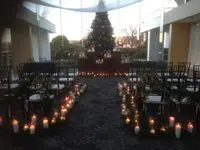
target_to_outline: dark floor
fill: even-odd
[[[200,150],[200,145],[197,140],[193,140],[194,137],[189,138],[185,138],[181,140],[156,138],[139,138],[129,133],[123,125],[122,120],[120,117],[120,106],[119,97],[117,96],[116,85],[120,78],[101,78],[91,78],[89,79],[84,79],[84,83],[88,84],[88,89],[87,93],[83,96],[81,100],[70,115],[66,124],[62,125],[53,133],[50,136],[49,133],[45,134],[41,134],[33,136],[19,136],[14,137],[6,136],[0,137],[0,150],[8,149],[19,150],[40,150],[44,149],[51,150],[78,150],[123,150],[180,150],[184,149],[189,150]]]

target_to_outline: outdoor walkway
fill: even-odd
[[[91,78],[83,81],[88,84],[88,88],[87,93],[83,96],[81,100],[74,109],[70,115],[67,122],[63,125],[59,127],[55,133],[42,135],[28,136],[29,137],[17,138],[1,137],[0,140],[1,140],[0,149],[31,150],[40,150],[44,149],[49,150],[117,150],[183,150],[181,149],[190,150],[195,150],[200,149],[200,145],[192,139],[194,138],[182,140],[155,138],[139,138],[130,133],[123,125],[122,120],[120,117],[120,100],[117,95],[116,86],[120,78]]]

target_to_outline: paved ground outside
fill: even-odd
[[[159,138],[140,137],[135,136],[128,131],[124,126],[121,119],[120,114],[120,99],[117,95],[116,86],[117,86],[117,82],[121,80],[120,78],[89,78],[87,79],[82,79],[82,81],[88,84],[88,89],[86,94],[82,98],[68,118],[67,122],[59,127],[55,132],[51,133],[44,134],[40,134],[33,136],[14,137],[6,136],[0,137],[0,150],[44,150],[102,150],[200,150],[200,143],[195,137],[187,138],[183,138],[182,140]]]

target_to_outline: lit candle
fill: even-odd
[[[125,109],[126,107],[126,105],[125,104],[121,104],[122,109]]]
[[[170,118],[169,116],[169,126],[172,127],[174,126],[175,122],[175,118],[171,116]]]
[[[24,131],[27,131],[28,129],[28,125],[26,123],[24,126]]]
[[[32,124],[36,125],[36,121],[37,119],[36,115],[33,115],[31,119],[31,124]]]
[[[155,122],[154,119],[150,118],[149,121],[150,126],[153,126]]]
[[[130,123],[130,118],[128,116],[125,121],[127,125],[128,124]]]
[[[134,129],[135,134],[138,135],[139,131],[140,133],[140,128],[137,124]]]
[[[65,116],[61,116],[60,119],[62,121],[66,120],[66,117]]]
[[[67,112],[67,109],[66,108],[62,108],[61,111],[61,116],[65,116]]]
[[[124,83],[123,86],[126,87],[127,85],[127,83]],[[121,75],[121,74],[120,73],[120,75]]]
[[[33,134],[35,134],[35,125],[32,124],[30,127],[30,132],[31,136]]]
[[[43,121],[43,128],[48,128],[49,127],[48,123],[48,119],[46,118],[44,118]]]
[[[126,100],[126,96],[124,94],[122,100],[124,103]]]
[[[56,123],[56,119],[53,117],[51,121],[52,124],[55,124]]]
[[[0,117],[0,126],[4,125],[3,124],[3,119],[4,118]]]
[[[54,117],[57,118],[58,118],[59,114],[56,110],[54,113]]]
[[[176,138],[180,138],[181,136],[181,126],[178,122],[175,127],[175,134]]]
[[[17,124],[19,124],[17,120],[15,118],[12,123],[13,125],[13,131],[14,133],[18,133],[19,131],[19,125]]]
[[[193,128],[194,128],[192,123],[190,121],[187,126],[187,128],[188,132],[192,133],[193,132]]]
[[[69,103],[65,105],[67,106],[66,107],[69,109],[72,107]]]
[[[65,101],[68,101],[69,99],[68,95],[66,98],[65,96]]]
[[[122,109],[121,114],[124,116],[128,114],[126,110],[127,109]]]
[[[166,132],[166,129],[163,125],[160,129],[160,131],[165,132]]]
[[[151,129],[150,132],[151,134],[155,134],[155,129]]]
[[[68,104],[72,104],[72,100],[70,99],[68,102]]]

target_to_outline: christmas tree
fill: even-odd
[[[108,17],[108,13],[106,11],[104,12],[97,12],[94,20],[91,26],[92,31],[89,33],[88,38],[88,42],[87,46],[91,48],[94,48],[96,52],[102,53],[103,52],[108,51],[112,51],[115,45],[114,39],[112,35],[113,35],[113,29],[111,25],[111,23]],[[103,1],[100,1],[98,7],[102,9],[105,6]],[[105,8],[104,10],[106,10]]]

